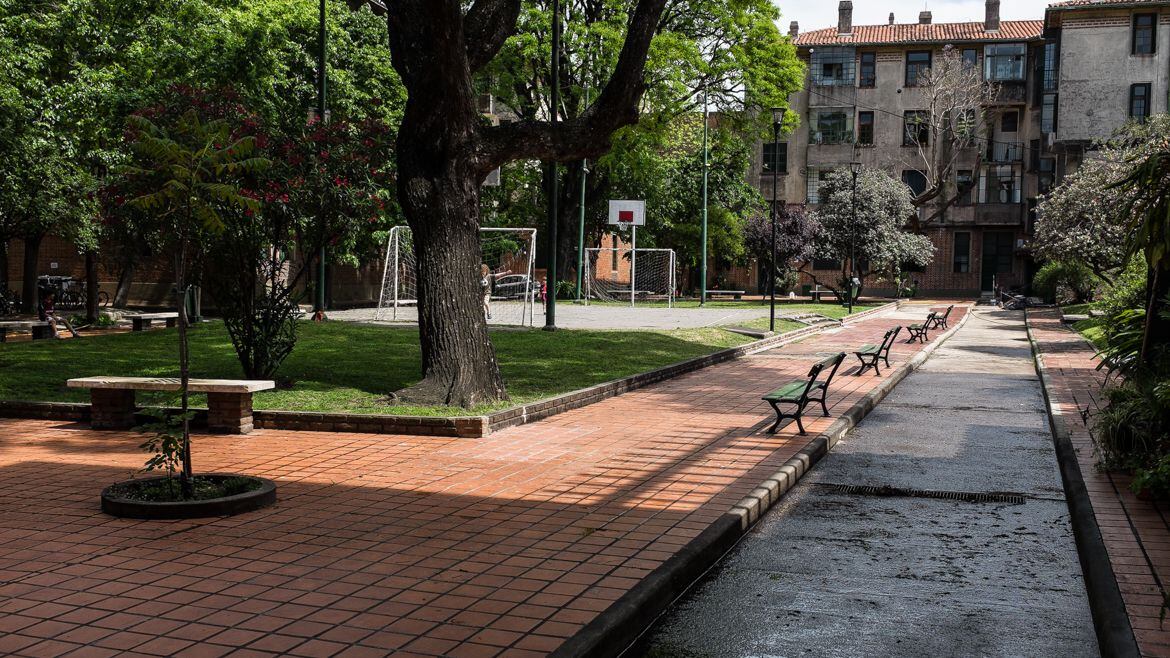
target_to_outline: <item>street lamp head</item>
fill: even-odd
[[[850,162],[849,167],[852,174],[856,176],[856,175],[860,174],[862,168],[862,164],[858,161]]]

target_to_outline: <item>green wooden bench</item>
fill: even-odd
[[[827,393],[833,377],[847,354],[840,352],[813,365],[806,379],[792,381],[762,397],[763,400],[769,403],[777,415],[776,421],[767,432],[774,434],[785,417],[795,419],[801,435],[806,434],[801,419],[805,407],[811,402],[820,402],[824,416],[828,416],[826,401]],[[794,412],[785,412],[780,409],[779,404],[790,404],[795,406]],[[821,376],[827,369],[828,375],[821,380]]]
[[[885,332],[881,345],[866,344],[853,353],[861,362],[861,367],[854,375],[858,376],[871,367],[875,370],[876,375],[880,376],[879,360],[884,362],[890,368],[889,355],[891,347],[901,330],[901,326],[897,326]]]
[[[937,315],[931,323],[931,329],[936,329],[940,328],[944,329],[948,328],[948,319],[950,314],[954,307],[952,303],[941,316]]]
[[[909,325],[907,327],[910,337],[906,343],[912,343],[916,341],[920,341],[924,343],[929,341],[928,332],[932,327],[939,313],[931,311],[922,323]]]

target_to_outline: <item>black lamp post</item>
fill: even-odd
[[[546,288],[545,331],[556,331],[555,313],[556,305],[558,250],[558,231],[559,213],[558,206],[559,186],[557,160],[550,160],[547,168],[549,180],[547,188],[549,196],[547,231],[548,239],[546,274]],[[550,122],[555,126],[558,122],[560,106],[559,83],[560,19],[560,0],[553,0],[551,15],[552,28],[551,43],[551,69]]]
[[[780,174],[779,162],[780,140],[784,110],[780,108],[772,108],[773,122],[773,143],[772,176],[773,182],[771,210],[771,241],[769,263],[769,290],[770,302],[769,331],[775,333],[775,315],[776,293],[775,287],[776,275],[776,251],[778,200],[778,181]]]
[[[855,293],[854,284],[856,278],[855,255],[855,227],[857,216],[857,182],[862,166],[859,161],[851,161],[850,168],[852,179],[852,193],[851,208],[849,266],[848,297],[848,312],[852,314]]]

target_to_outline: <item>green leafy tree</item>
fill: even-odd
[[[118,170],[127,181],[127,188],[139,191],[127,203],[149,219],[154,239],[170,247],[179,299],[179,357],[182,436],[181,458],[182,462],[181,485],[185,498],[192,494],[192,472],[189,423],[189,354],[187,305],[188,277],[192,262],[211,237],[222,233],[227,227],[222,213],[238,211],[253,213],[261,207],[258,201],[240,193],[238,182],[246,176],[254,175],[269,166],[267,160],[254,157],[255,138],[251,136],[237,137],[226,119],[206,121],[192,108],[168,126],[161,126],[142,116],[131,116],[133,164],[122,165]]]
[[[646,198],[656,221],[668,221],[660,236],[681,241],[658,244],[675,248],[684,263],[697,259],[701,212],[699,199],[702,92],[707,89],[710,111],[717,112],[719,129],[711,132],[712,153],[744,152],[738,160],[713,156],[711,171],[712,206],[710,236],[736,235],[746,216],[740,198],[749,192],[741,179],[756,137],[772,122],[766,108],[787,108],[787,98],[803,84],[804,69],[790,41],[777,30],[778,11],[768,0],[671,0],[648,52],[645,94],[638,122],[615,133],[612,150],[589,164],[589,174],[582,179],[583,160],[568,161],[560,175],[558,272],[568,273],[575,269],[579,215],[584,184],[587,244],[594,244],[605,228],[607,198]],[[632,5],[618,0],[566,0],[561,63],[561,116],[571,120],[587,112],[617,61]],[[526,0],[521,6],[518,33],[509,39],[482,76],[481,87],[495,96],[503,114],[515,114],[526,121],[550,116],[551,3],[544,0]],[[531,167],[523,184],[528,194],[512,196],[507,188],[487,193],[498,208],[514,202],[529,225],[544,225],[546,184],[540,179],[547,171]],[[713,242],[717,257],[734,258],[743,248],[734,240]],[[790,128],[796,125],[797,116],[789,111],[784,118]],[[691,159],[688,172],[674,157]],[[510,169],[503,172],[505,177],[519,173]]]
[[[841,262],[840,280],[827,282],[819,281],[806,266],[801,268],[817,283],[842,294],[848,288],[849,258],[854,257],[854,273],[861,282],[857,289],[858,296],[869,276],[876,275],[892,281],[903,265],[926,266],[933,259],[934,247],[927,237],[913,232],[906,227],[906,220],[913,212],[913,193],[906,184],[893,178],[883,170],[866,168],[858,174],[855,196],[852,175],[848,169],[837,169],[823,181],[818,191],[821,203],[812,215],[820,226],[816,241],[815,256]]]

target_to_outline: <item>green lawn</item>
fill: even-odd
[[[292,384],[286,389],[257,393],[254,408],[291,410],[418,415],[461,415],[465,410],[446,407],[393,406],[383,401],[387,393],[409,386],[420,378],[417,333],[413,328],[377,327],[338,322],[319,324],[301,323],[298,345],[278,375]],[[717,328],[659,331],[560,331],[502,330],[491,333],[512,401],[472,411],[480,413],[581,388],[748,342],[752,339]],[[79,340],[20,342],[0,345],[0,400],[88,401],[88,392],[64,387],[67,378],[100,375],[143,376],[176,376],[177,332],[168,330],[89,337]],[[192,330],[192,376],[235,379],[243,376],[223,325],[213,321]],[[169,404],[170,396],[138,393],[143,404]]]
[[[817,313],[835,319],[840,319],[850,315],[846,307],[834,303],[808,304],[793,304],[777,305],[777,315],[807,313]],[[778,334],[807,326],[797,322],[778,319],[776,327]],[[740,324],[752,329],[769,329],[769,317],[763,317]],[[855,304],[853,313],[858,313],[877,306],[880,304]]]

